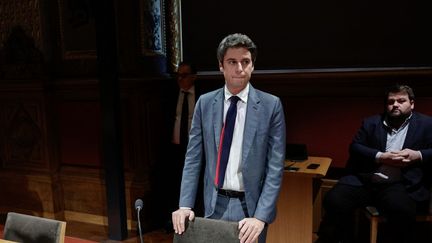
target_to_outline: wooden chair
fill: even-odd
[[[66,226],[66,222],[50,219],[22,214],[11,212],[9,212],[7,216],[5,225],[4,230],[4,240],[28,243],[64,243]]]
[[[370,223],[370,243],[375,243],[377,242],[378,230],[378,224],[381,222],[385,222],[385,217],[381,215],[380,214],[378,210],[373,206],[369,206],[364,209],[364,212]],[[417,215],[416,217],[416,221],[419,222],[432,222],[432,215],[430,210],[429,214]]]

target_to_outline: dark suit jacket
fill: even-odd
[[[178,97],[180,90],[177,84],[175,79],[172,84],[165,86],[168,88],[163,92],[167,95],[162,99],[162,104],[164,115],[164,126],[166,129],[164,136],[165,136],[165,140],[169,143],[171,143],[172,136],[174,124],[175,122],[176,112]],[[199,85],[195,85],[195,102],[196,102],[201,94],[201,89]]]
[[[421,201],[426,200],[430,198],[432,151],[432,118],[422,114],[414,112],[410,121],[406,137],[403,148],[407,148],[420,151],[423,159],[413,164],[402,169],[402,175],[403,181],[414,200]],[[350,156],[347,165],[347,169],[350,175],[340,179],[340,183],[351,185],[363,185],[364,181],[368,174],[372,173],[377,169],[379,165],[374,159],[378,151],[385,152],[387,137],[387,133],[386,128],[383,124],[384,116],[376,115],[365,119],[361,127],[354,138],[350,146]]]

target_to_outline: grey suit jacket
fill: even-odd
[[[245,192],[245,198],[249,215],[270,224],[274,220],[276,213],[276,204],[283,175],[286,142],[284,112],[279,98],[267,93],[255,89],[250,85],[246,116],[245,128],[243,140],[242,165],[243,180]],[[201,165],[205,159],[204,194],[205,217],[212,216],[216,204],[217,192],[214,182],[219,142],[223,121],[224,90],[222,88],[202,95],[197,102],[194,113],[183,173],[179,207],[194,207]]]

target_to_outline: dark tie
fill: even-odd
[[[218,188],[223,188],[224,179],[228,161],[232,140],[237,111],[237,103],[239,99],[237,96],[232,96],[230,99],[230,106],[227,112],[225,122],[221,134],[221,139],[219,148],[216,174],[215,179],[215,183]]]
[[[180,144],[186,146],[188,142],[188,137],[189,133],[188,129],[189,111],[188,100],[188,96],[189,92],[182,91],[182,92],[184,95],[182,106],[181,118],[180,125]]]

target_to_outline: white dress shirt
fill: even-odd
[[[225,174],[224,183],[222,188],[228,190],[240,191],[244,191],[244,187],[242,173],[241,169],[243,137],[245,124],[247,104],[249,89],[249,83],[241,92],[236,95],[241,99],[237,103],[237,112],[233,134],[232,142],[227,166]],[[229,99],[232,95],[225,85],[224,90],[224,113],[223,120],[225,121],[226,114],[230,105],[230,101]]]

